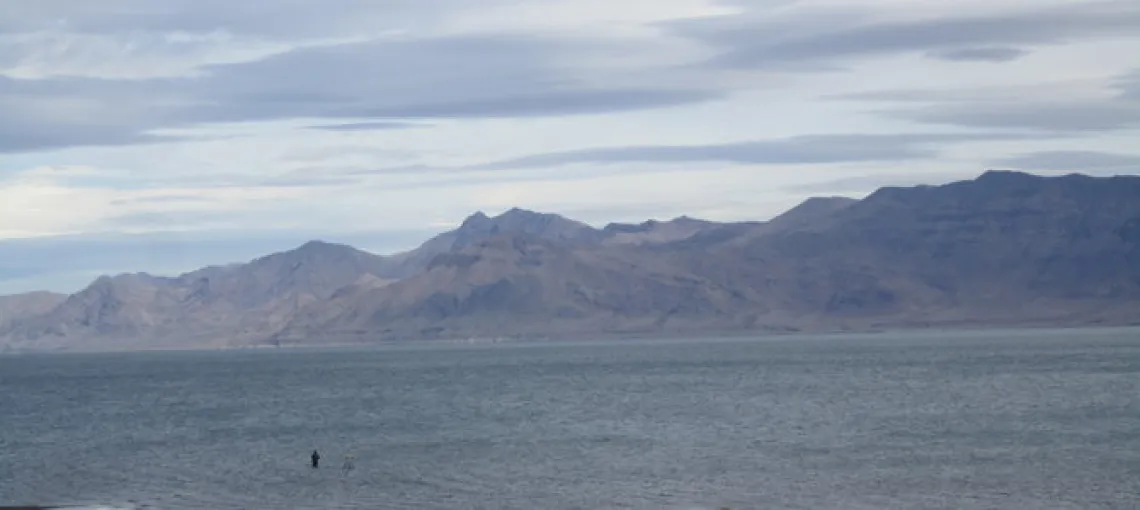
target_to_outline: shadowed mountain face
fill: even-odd
[[[1033,321],[1103,320],[1114,322],[1137,320],[1137,301],[1140,297],[1140,261],[1136,238],[1130,235],[1130,226],[1140,221],[1140,177],[1097,179],[1081,176],[1046,178],[1011,172],[989,172],[974,180],[936,187],[882,189],[863,200],[796,229],[754,239],[739,250],[721,249],[714,260],[740,262],[726,281],[738,282],[746,293],[774,280],[784,286],[776,293],[828,317],[849,316],[892,323],[956,321],[990,323]]]
[[[207,268],[172,278],[135,274],[100,278],[82,291],[66,297],[44,293],[0,298],[0,337],[12,348],[109,348],[387,341],[471,337],[557,337],[746,331],[866,330],[887,327],[1016,326],[1140,323],[1140,178],[1044,177],[995,170],[972,180],[937,186],[881,189],[864,199],[814,198],[768,222],[716,223],[683,217],[634,225],[612,224],[600,230],[559,216],[514,209],[498,216],[472,215],[456,230],[441,234],[412,251],[383,258],[345,246],[316,242],[244,264]]]

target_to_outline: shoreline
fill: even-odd
[[[230,346],[205,345],[133,347],[97,349],[0,350],[0,359],[25,355],[80,354],[178,353],[283,351],[292,352],[371,348],[426,348],[446,346],[465,347],[521,346],[579,342],[604,344],[613,343],[689,340],[696,341],[785,339],[789,338],[850,337],[854,338],[904,333],[939,335],[957,333],[1031,333],[1053,330],[1071,331],[1076,330],[1113,332],[1134,330],[1140,332],[1140,323],[1124,324],[1085,324],[1063,325],[1034,324],[1012,325],[925,326],[869,328],[865,329],[778,331],[749,330],[721,331],[711,330],[704,333],[687,331],[671,332],[644,332],[581,334],[560,334],[544,337],[532,336],[513,338],[507,336],[339,342],[289,343],[279,345],[257,344]],[[0,506],[0,510],[66,510],[67,507],[6,507]]]

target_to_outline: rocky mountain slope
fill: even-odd
[[[858,202],[796,228],[759,237],[739,246],[714,246],[689,260],[688,269],[697,274],[712,275],[748,294],[763,289],[768,297],[778,296],[781,308],[803,312],[804,323],[818,322],[862,329],[873,326],[1075,324],[1140,322],[1140,246],[1135,227],[1140,223],[1140,177],[1093,178],[1079,175],[1045,178],[1014,172],[988,172],[977,179],[940,186],[882,189]]]
[[[162,277],[139,273],[100,277],[83,290],[61,299],[57,305],[15,318],[0,332],[11,346],[45,348],[69,347],[86,343],[101,347],[130,348],[140,347],[221,346],[257,342],[280,327],[304,307],[329,299],[336,292],[351,286],[380,287],[388,281],[379,276],[383,258],[343,245],[312,241],[291,251],[269,255],[244,264],[208,267],[175,277]]]
[[[544,239],[573,242],[598,243],[607,235],[587,225],[555,214],[541,213],[513,208],[493,218],[481,212],[477,212],[465,219],[457,229],[439,234],[413,250],[393,255],[385,258],[378,274],[395,279],[403,278],[422,272],[436,255],[451,252],[504,232],[521,233]]]
[[[67,296],[63,294],[40,291],[8,296],[0,296],[0,331],[4,331],[15,321],[49,312],[65,300]]]
[[[300,314],[274,339],[285,342],[326,341],[353,341],[375,339],[518,336],[536,337],[650,331],[671,327],[678,318],[690,327],[716,321],[727,311],[742,313],[751,305],[724,288],[685,273],[670,261],[646,251],[593,246],[551,240],[525,233],[515,232],[499,234],[457,251],[435,257],[424,272],[384,287],[312,307]]]
[[[1046,178],[1021,173],[992,171],[972,180],[937,186],[882,189],[863,199],[814,198],[768,222],[717,223],[688,218],[595,228],[560,216],[513,209],[493,218],[476,212],[453,231],[443,233],[412,251],[382,258],[342,245],[316,242],[247,263],[207,268],[171,278],[137,274],[102,277],[72,296],[26,295],[0,299],[0,342],[12,348],[132,348],[387,341],[477,337],[562,337],[642,334],[844,330],[911,327],[1140,324],[1140,177],[1095,178],[1079,175]]]

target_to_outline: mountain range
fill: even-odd
[[[987,171],[975,179],[936,186],[885,187],[860,200],[839,197],[813,198],[769,221],[715,222],[686,217],[598,228],[554,214],[512,209],[494,217],[475,212],[454,230],[437,235],[414,250],[384,257],[343,245],[317,241],[245,263],[208,267],[169,278],[141,273],[102,276],[74,295],[41,292],[0,297],[0,348],[10,350],[192,348],[485,338],[562,338],[830,331],[868,331],[892,328],[1013,327],[1140,324],[1140,177],[1041,176],[1009,171]]]

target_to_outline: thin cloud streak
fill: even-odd
[[[379,130],[402,129],[408,129],[428,127],[427,125],[418,123],[393,121],[377,121],[373,122],[366,122],[334,124],[309,126],[307,129],[329,131],[368,131]]]
[[[789,62],[821,61],[914,52],[951,50],[983,46],[1055,45],[1074,40],[1135,36],[1140,30],[1140,7],[1135,2],[1118,0],[981,15],[964,14],[959,16],[897,21],[865,21],[867,13],[858,13],[793,16],[778,20],[760,18],[753,21],[742,15],[738,20],[674,24],[680,33],[703,39],[724,49],[723,53],[709,61],[708,65],[738,68],[762,68]]]
[[[950,61],[975,62],[1007,62],[1015,60],[1029,54],[1029,50],[1011,47],[976,47],[974,48],[968,48],[954,49],[931,52],[928,55],[934,58]]]
[[[1140,154],[1126,154],[1092,151],[1083,151],[1077,150],[1063,151],[1055,150],[1030,153],[998,159],[995,164],[1004,167],[1022,170],[1035,171],[1066,171],[1097,174],[1118,172],[1127,173],[1140,173]]]
[[[582,163],[612,163],[643,162],[658,163],[717,162],[764,165],[786,165],[909,160],[936,157],[940,145],[958,142],[1026,139],[1029,135],[1013,133],[971,133],[963,134],[808,135],[776,140],[763,140],[718,144],[679,146],[633,146],[589,149],[537,155],[479,165],[476,169],[527,168]]]

